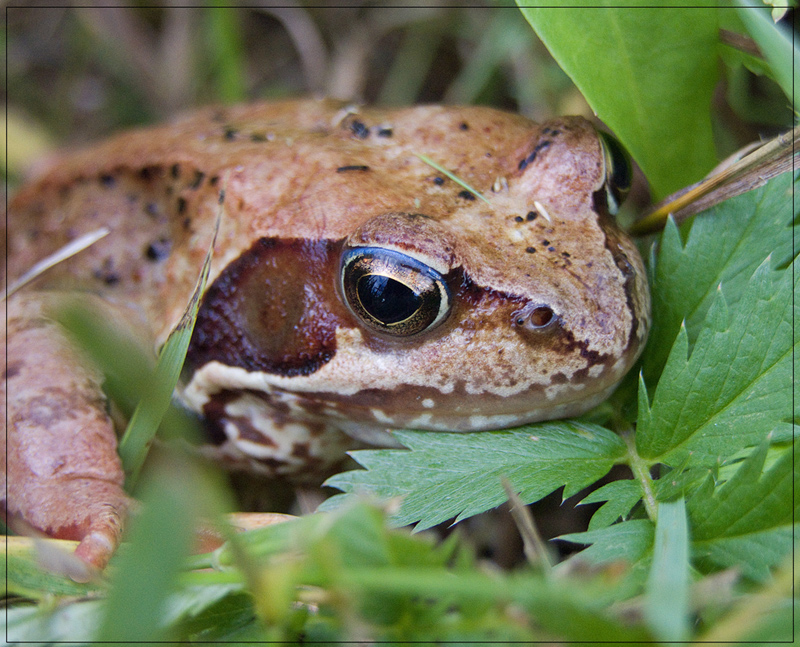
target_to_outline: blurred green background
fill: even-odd
[[[506,0],[482,5],[443,1],[392,9],[375,2],[348,2],[329,7],[299,2],[282,2],[273,7],[182,7],[169,3],[135,2],[121,8],[6,6],[7,21],[3,32],[7,53],[6,83],[8,111],[8,165],[12,182],[22,176],[29,165],[51,147],[92,141],[122,127],[163,120],[178,111],[202,104],[304,95],[320,95],[386,105],[404,105],[423,102],[477,103],[515,110],[538,121],[558,114],[592,114],[585,100],[547,52],[514,4]],[[711,106],[722,155],[791,121],[788,103],[772,83],[741,66],[725,75]]]

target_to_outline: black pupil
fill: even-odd
[[[357,291],[361,304],[368,313],[377,320],[385,324],[394,324],[405,320],[412,316],[419,308],[421,304],[421,298],[406,285],[389,277],[373,274],[364,276],[358,281]]]

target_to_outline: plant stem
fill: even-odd
[[[652,481],[649,471],[649,465],[637,453],[632,434],[623,432],[622,437],[628,448],[629,465],[643,490],[643,501],[649,518],[655,523],[657,519],[657,504]]]

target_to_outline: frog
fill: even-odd
[[[98,317],[135,331],[155,354],[179,323],[215,234],[214,254],[175,398],[204,421],[208,439],[197,451],[225,467],[298,483],[316,483],[339,467],[354,447],[398,447],[393,431],[410,428],[434,433],[496,430],[582,414],[606,399],[640,356],[650,325],[650,299],[642,256],[614,217],[631,184],[631,161],[617,140],[582,117],[560,117],[541,123],[493,107],[425,105],[403,108],[361,106],[328,99],[295,99],[198,109],[160,125],[120,133],[103,142],[52,157],[15,194],[8,205],[8,279],[13,280],[64,245],[104,226],[109,235],[45,272],[7,300],[7,355],[2,383],[5,429],[4,508],[8,521],[53,537],[78,540],[76,555],[92,567],[103,568],[119,544],[132,505],[117,452],[117,421],[103,391],[103,376],[52,316],[54,306],[76,295],[92,304]]]

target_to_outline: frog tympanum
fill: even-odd
[[[116,547],[128,502],[116,448],[116,436],[98,373],[47,313],[67,293],[80,293],[159,347],[179,320],[210,244],[223,189],[223,214],[210,275],[190,345],[180,401],[208,421],[209,442],[205,450],[227,466],[303,481],[330,473],[354,444],[393,446],[393,428],[470,432],[580,414],[605,399],[637,358],[648,331],[649,297],[641,257],[612,217],[630,182],[630,164],[618,143],[581,118],[565,117],[542,124],[490,108],[425,106],[398,110],[357,108],[323,99],[200,110],[164,126],[119,135],[95,147],[61,156],[20,189],[9,205],[8,262],[11,280],[79,235],[106,226],[110,235],[53,268],[8,300],[7,361],[3,384],[7,398],[7,515],[52,536],[82,540],[77,552],[86,562],[102,566]]]

